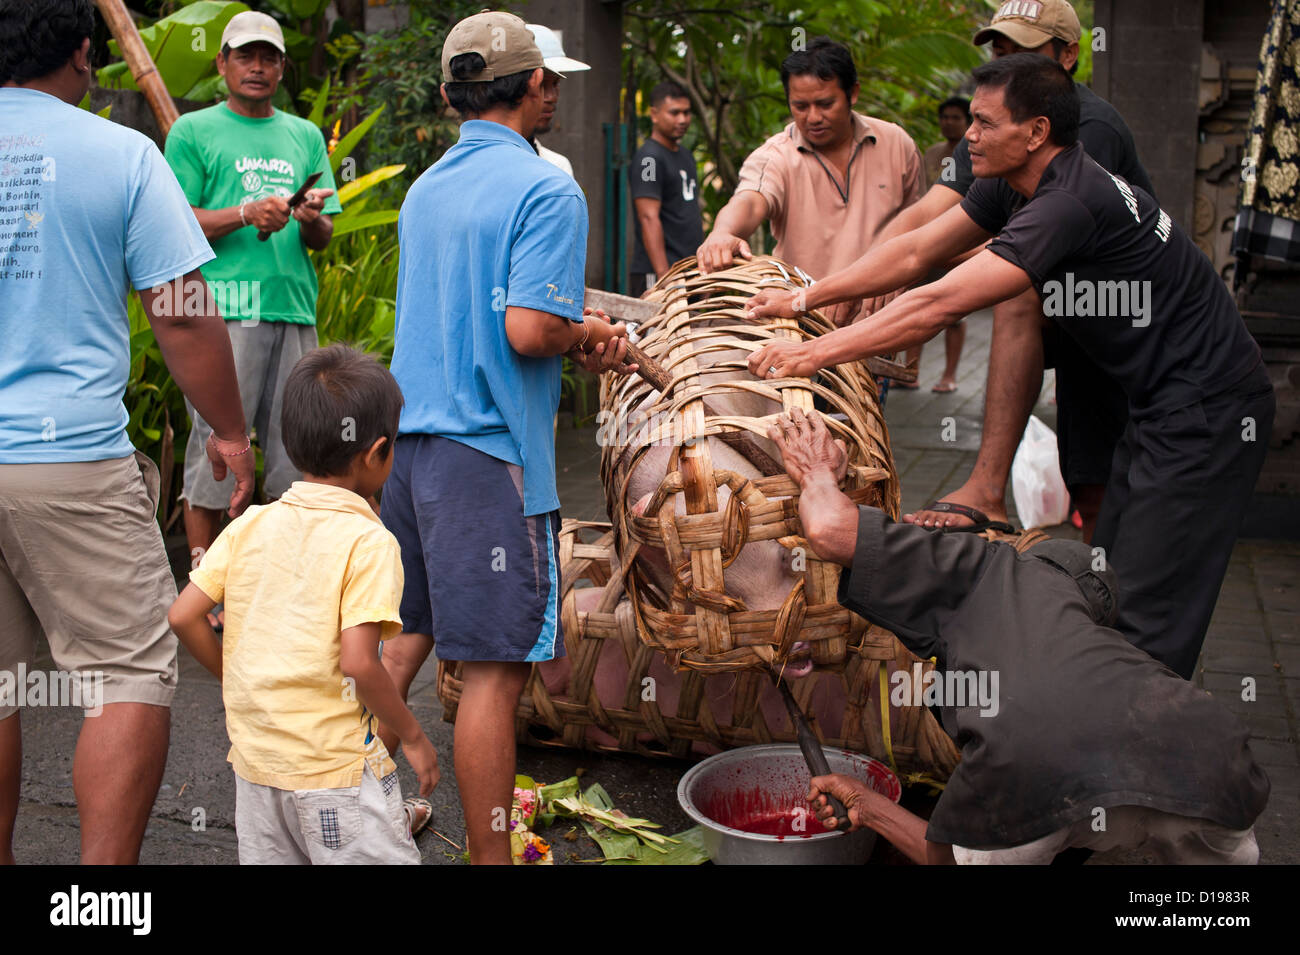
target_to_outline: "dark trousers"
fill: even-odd
[[[1058,453],[1062,476],[1071,492],[1082,485],[1107,485],[1112,470],[1114,451],[1122,438],[1128,422],[1128,399],[1121,386],[1073,342],[1068,340],[1059,345],[1055,355]]]
[[[653,287],[654,283],[649,281],[651,273],[639,272],[632,272],[629,277],[628,294],[634,297],[640,297],[651,288]]]
[[[1131,642],[1187,679],[1191,678],[1245,512],[1268,447],[1276,400],[1262,365],[1228,391],[1153,419],[1130,421],[1116,452],[1092,546],[1100,546],[1117,574],[1120,592],[1118,629]]]

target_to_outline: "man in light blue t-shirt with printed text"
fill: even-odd
[[[176,591],[155,513],[160,492],[158,470],[127,438],[128,411],[123,403],[131,361],[127,290],[136,287],[174,382],[214,428],[206,450],[215,477],[233,473],[235,486],[227,500],[233,517],[251,498],[254,470],[228,337],[200,268],[213,254],[161,153],[145,136],[75,107],[90,87],[90,37],[95,23],[90,0],[0,0],[0,342],[0,618],[0,864],[15,862],[12,843],[22,769],[20,710],[42,705],[78,706],[86,712],[71,765],[84,864],[136,863],[167,756],[171,701],[177,682],[176,641],[166,621]],[[59,674],[34,672],[37,642],[43,634]],[[36,682],[51,690],[39,699],[26,693]]]

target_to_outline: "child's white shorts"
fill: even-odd
[[[360,786],[348,788],[289,791],[250,782],[236,775],[236,825],[240,864],[420,864],[420,854],[410,834],[397,772],[378,779],[367,763]]]

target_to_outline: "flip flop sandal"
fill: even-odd
[[[412,838],[414,838],[428,826],[432,817],[432,803],[423,797],[413,796],[404,799],[403,804]],[[423,818],[418,823],[414,822],[423,810]]]
[[[934,386],[931,390],[933,393],[946,394],[954,393],[958,390],[958,386],[955,382],[951,387],[944,388],[939,385]]]
[[[1009,534],[1018,533],[1010,523],[990,519],[986,514],[976,508],[952,502],[940,501],[932,501],[919,510],[946,513],[952,513],[968,518],[974,522],[971,526],[926,528],[928,530],[937,530],[941,532],[958,532],[979,533],[990,529]]]

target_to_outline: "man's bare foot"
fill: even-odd
[[[942,497],[941,501],[973,508],[983,513],[989,520],[1006,522],[1008,518],[1004,500],[987,493],[982,493],[966,484],[955,491]],[[940,528],[945,527],[957,528],[972,526],[976,521],[957,513],[921,509],[916,512],[903,515],[904,523],[913,523],[928,527]]]
[[[951,393],[957,390],[957,384],[952,378],[942,378],[931,390],[935,393]]]

